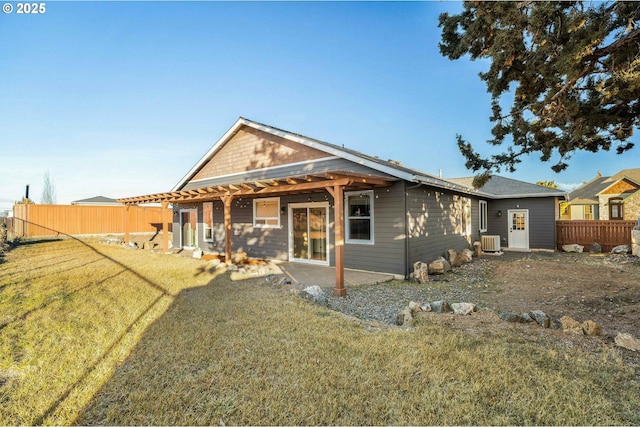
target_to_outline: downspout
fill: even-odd
[[[409,262],[410,264],[409,255],[409,231],[407,215],[408,215],[408,196],[410,190],[418,188],[424,184],[418,183],[409,187],[406,186],[406,181],[403,182],[405,187],[403,192],[404,202],[404,217],[405,239],[405,279],[409,280],[410,276],[410,269]]]

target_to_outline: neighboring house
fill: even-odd
[[[110,198],[102,196],[98,196],[74,201],[72,201],[70,205],[98,206],[121,206],[121,204],[115,199]]]
[[[569,216],[567,219],[578,220],[634,220],[640,218],[640,168],[622,170],[613,176],[607,177],[602,176],[600,172],[592,180],[588,181],[569,194],[569,199],[567,203]]]
[[[472,189],[470,179],[446,180],[406,167],[395,161],[386,161],[362,153],[239,117],[236,122],[168,193],[118,199],[125,204],[160,203],[173,205],[173,247],[194,248],[227,256],[238,250],[244,251],[251,257],[284,260],[342,267],[390,273],[403,277],[409,276],[416,261],[430,261],[445,254],[447,250],[468,248],[484,234],[498,235],[504,247],[523,250],[534,248],[554,249],[558,200],[564,193],[544,187],[495,176],[480,190]]]

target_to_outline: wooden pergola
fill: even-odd
[[[168,253],[168,228],[169,220],[166,214],[169,203],[194,202],[203,202],[217,200],[221,200],[224,207],[225,250],[225,260],[231,260],[231,238],[232,232],[231,203],[235,198],[244,197],[259,197],[267,195],[274,196],[288,194],[296,194],[327,191],[334,198],[334,218],[336,281],[333,295],[343,296],[347,294],[344,285],[344,208],[343,203],[345,190],[369,189],[388,186],[398,178],[359,174],[344,171],[308,174],[274,179],[264,179],[185,190],[117,199],[126,206],[148,203],[161,203],[164,212],[162,221],[163,237],[163,250]],[[125,223],[125,242],[129,242],[129,226]]]

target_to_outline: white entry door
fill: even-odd
[[[529,250],[529,226],[528,209],[519,209],[517,210],[508,210],[508,220],[509,222],[508,227],[509,231],[508,244],[509,249],[522,250]]]

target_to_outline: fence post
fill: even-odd
[[[163,238],[163,252],[167,253],[169,249],[168,242],[168,201],[161,201],[161,216],[162,220]]]
[[[124,214],[125,244],[129,246],[130,240],[130,230],[129,217],[130,219],[129,210],[129,205],[125,203],[124,208]]]

